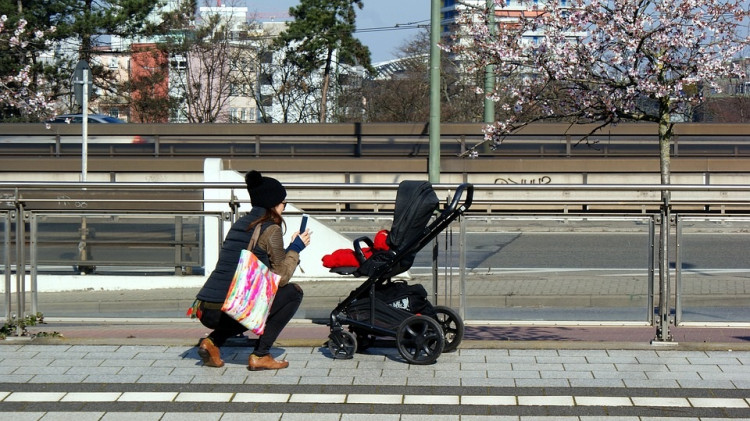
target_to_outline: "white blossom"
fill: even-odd
[[[14,75],[0,76],[0,106],[7,106],[15,108],[21,112],[29,114],[51,110],[52,105],[42,92],[33,92],[29,89],[33,85],[31,66],[27,64]],[[8,18],[4,14],[0,18],[0,51],[17,50],[23,51],[29,44],[26,33],[27,20],[20,19],[11,33],[6,26]],[[41,31],[33,31],[33,38],[38,39],[43,38],[45,34]]]
[[[746,76],[732,61],[750,46],[749,24],[750,10],[747,0],[568,0],[566,8],[555,0],[539,3],[539,14],[501,26],[494,37],[486,26],[487,20],[466,13],[457,21],[471,40],[471,46],[454,46],[453,50],[477,67],[493,64],[499,80],[512,80],[521,82],[496,84],[495,93],[485,92],[486,97],[511,101],[499,107],[510,117],[485,128],[485,141],[497,144],[505,135],[530,122],[524,113],[536,111],[535,118],[544,117],[581,122],[615,123],[623,119],[659,121],[661,115],[653,115],[639,107],[645,98],[662,101],[664,113],[683,112],[703,100],[701,89],[685,89],[699,85],[718,87],[716,80]],[[570,97],[560,98],[548,90],[553,86],[565,88]],[[534,34],[542,33],[538,44],[522,41],[532,30]],[[503,1],[495,1],[498,9],[505,7]]]

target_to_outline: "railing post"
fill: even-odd
[[[30,272],[31,306],[31,313],[35,315],[39,312],[38,305],[38,258],[38,221],[35,214],[30,213],[28,217],[29,225],[29,260]],[[24,218],[25,221],[28,218]]]
[[[240,203],[235,193],[233,188],[231,191],[231,196],[230,200],[228,204],[231,210],[230,222],[233,223],[237,220],[239,211]]]
[[[24,212],[24,206],[22,201],[16,201],[16,227],[15,231],[16,237],[16,283],[17,305],[17,313],[18,320],[22,320],[25,315],[25,272],[26,268],[25,261],[25,221],[23,216]],[[17,335],[22,337],[23,331],[22,323],[17,323]]]
[[[4,224],[5,224],[4,235],[4,247],[5,277],[5,318],[9,323],[11,319],[11,307],[12,303],[11,290],[12,283],[11,278],[11,258],[10,247],[11,243],[10,238],[10,230],[13,220],[16,219],[16,211],[13,211],[6,213]]]
[[[459,289],[459,316],[464,320],[466,320],[466,250],[467,249],[466,240],[467,227],[466,216],[459,216],[459,281],[460,282]]]
[[[648,265],[648,278],[647,311],[648,311],[647,320],[652,326],[654,322],[654,295],[655,251],[655,224],[656,226],[655,216],[651,217],[649,225],[649,230]]]
[[[183,236],[183,220],[182,216],[175,216],[174,232],[175,244],[174,257],[175,261],[174,265],[175,269],[175,275],[184,275],[187,273],[187,269],[183,265],[183,245],[184,241]]]
[[[677,215],[675,215],[676,235],[676,248],[675,271],[675,312],[674,325],[678,326],[682,317],[682,305],[681,301],[682,293],[681,270],[683,258],[682,253],[682,225]]]
[[[439,252],[439,248],[438,235],[432,240],[432,265],[431,269],[433,284],[433,301],[437,306],[439,297],[439,280],[438,282],[439,274],[438,260]]]

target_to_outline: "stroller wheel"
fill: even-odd
[[[334,359],[351,359],[356,351],[357,345],[356,339],[354,335],[347,331],[339,330],[337,331],[333,331],[329,336],[329,340],[327,343],[328,348]]]
[[[422,365],[434,363],[442,352],[445,345],[445,341],[443,331],[438,322],[431,318],[426,316],[419,315],[409,317],[402,322],[397,330],[396,343],[400,354],[409,363]]]
[[[456,350],[463,339],[464,333],[464,324],[461,318],[456,311],[449,307],[445,306],[435,306],[434,309],[436,313],[435,318],[442,327],[445,338],[445,344],[443,352],[451,352]]]

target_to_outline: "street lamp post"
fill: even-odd
[[[432,183],[439,183],[440,179],[440,49],[438,45],[440,40],[440,18],[441,0],[431,0],[431,20],[430,43],[430,108],[429,131],[429,156],[428,167],[429,181]]]

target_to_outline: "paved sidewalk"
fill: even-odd
[[[194,346],[142,345],[27,344],[10,341],[0,346],[0,411],[13,420],[174,420],[181,419],[218,420],[251,419],[258,420],[439,420],[443,421],[538,420],[650,419],[678,417],[682,420],[750,419],[750,351],[688,351],[660,348],[644,350],[620,349],[513,349],[461,348],[456,352],[441,355],[436,364],[421,366],[405,364],[393,347],[375,347],[349,360],[333,360],[324,346],[280,346],[273,349],[274,356],[288,358],[291,367],[278,371],[250,372],[245,368],[251,347],[226,346],[221,349],[226,365],[220,369],[202,366]]]

